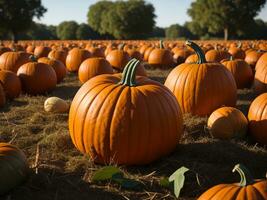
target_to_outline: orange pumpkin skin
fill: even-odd
[[[245,52],[240,48],[235,47],[231,47],[233,48],[230,48],[228,52],[232,55],[234,59],[243,59],[244,60],[246,56]]]
[[[20,80],[17,75],[13,72],[9,71],[6,71],[2,70],[4,71],[0,71],[0,81],[2,84],[4,90],[6,94],[6,97],[10,99],[13,99],[19,96],[21,92],[21,84]]]
[[[37,46],[36,48],[35,46],[34,52],[34,56],[38,57],[36,58],[47,57],[49,53],[51,50],[51,48],[50,47],[42,46]]]
[[[28,47],[27,45],[26,52],[32,54],[34,53],[35,46],[33,45],[29,45]]]
[[[29,173],[29,169],[25,154],[19,149],[13,145],[6,143],[0,143],[0,167],[1,165],[0,172],[1,176],[0,183],[0,196],[6,194],[6,193],[20,184],[26,179]]]
[[[111,51],[107,54],[106,59],[110,64],[112,67],[120,71],[122,71],[126,65],[130,60],[130,57],[128,53],[122,50],[120,50],[116,49]]]
[[[265,94],[262,94],[255,99],[250,106],[248,114],[249,126],[249,132],[255,140],[255,141],[265,145],[267,144],[267,114],[266,110],[267,104],[267,93],[263,93]]]
[[[127,52],[129,54],[130,58],[136,58],[136,59],[141,61],[142,59],[143,61],[143,57],[141,53],[135,49],[128,49]]]
[[[91,53],[91,57],[100,57],[105,58],[105,54],[103,49],[101,48],[93,47],[89,47],[85,49],[87,50]]]
[[[256,65],[256,64],[259,59],[262,55],[264,53],[259,52],[252,50],[254,51],[250,51],[249,54],[248,52],[245,58],[245,60],[254,70]]]
[[[267,92],[267,65],[264,67],[258,67],[255,74],[254,84],[253,85],[254,91],[257,95]]]
[[[49,58],[61,61],[65,66],[66,62],[67,52],[63,50],[53,50],[49,52],[48,57]]]
[[[193,54],[191,55],[190,55],[186,58],[185,63],[189,63],[187,64],[192,63],[197,63],[198,59],[198,58],[197,54]]]
[[[254,77],[251,67],[243,60],[239,59],[235,60],[231,60],[222,62],[222,63],[232,74],[233,75],[238,89],[249,88],[251,85],[253,81]]]
[[[0,82],[0,108],[4,106],[6,102],[6,96],[2,85]]]
[[[81,83],[84,83],[90,79],[98,75],[105,74],[113,74],[113,70],[111,66],[108,61],[107,61],[103,58],[89,58],[84,61],[83,62],[80,67],[78,73],[79,79]]]
[[[0,47],[0,55],[4,54],[3,53],[11,51],[11,49],[7,47],[1,46]]]
[[[48,92],[52,90],[56,87],[57,82],[57,78],[55,70],[50,66],[46,64],[42,63],[34,62],[30,62],[21,66],[18,71],[17,74],[20,79],[22,84],[22,88],[26,93],[34,95],[43,93]]]
[[[205,57],[203,53],[201,59],[203,60],[202,64],[189,64],[185,63],[178,66],[171,71],[166,80],[165,85],[172,91],[176,98],[181,108],[183,113],[190,113],[194,115],[204,116],[209,115],[218,108],[222,106],[230,106],[234,107],[236,105],[237,95],[237,89],[234,78],[230,72],[222,65],[218,63],[205,63]]]
[[[239,183],[227,184],[220,184],[213,187],[209,189],[201,195],[198,199],[199,200],[266,200],[267,198],[267,181],[263,179],[261,180],[254,180],[247,169],[242,166],[238,164],[233,170],[233,172],[238,171],[241,177],[241,182]]]
[[[65,77],[67,72],[66,68],[62,62],[58,60],[52,59],[45,57],[41,58],[40,59],[39,57],[38,62],[47,64],[53,68],[55,70],[57,78],[57,83],[60,83]]]
[[[143,59],[144,61],[148,61],[149,56],[150,54],[154,49],[154,47],[150,47],[146,48],[146,49],[144,53]]]
[[[67,56],[66,61],[66,66],[68,71],[72,72],[76,72],[78,71],[81,64],[84,60],[90,57],[91,57],[91,55],[89,51],[77,48],[72,48],[74,49],[70,50]]]
[[[228,52],[219,50],[212,49],[214,50],[209,50],[205,55],[207,62],[219,62],[224,59],[229,59],[231,55]]]
[[[174,53],[173,57],[177,65],[178,64],[184,63],[188,56],[190,56],[192,52],[186,49],[178,49],[173,52]]]
[[[0,56],[0,70],[6,70],[11,71],[15,73],[16,73],[19,67],[24,64],[30,61],[29,56],[31,55],[27,53],[17,52],[6,52]]]
[[[150,65],[155,68],[166,69],[173,67],[175,65],[174,60],[172,54],[169,50],[165,49],[161,49],[157,48],[153,50],[152,50],[150,54],[149,53],[148,61],[149,65]]]
[[[89,154],[94,161],[98,163],[111,163],[130,165],[137,165],[149,163],[171,152],[178,143],[183,131],[183,124],[182,115],[178,104],[175,98],[169,90],[159,83],[142,76],[137,76],[135,81],[137,85],[119,84],[122,78],[118,75],[101,75],[93,78],[86,82],[80,89],[75,96],[71,105],[69,116],[69,128],[71,137],[74,144],[81,152]]]
[[[263,68],[267,66],[267,53],[265,53],[262,55],[261,56],[258,60],[256,64],[255,68],[256,72],[258,68]]]
[[[241,138],[245,136],[247,132],[248,124],[248,122],[246,118],[243,113],[239,110],[235,108],[231,107],[223,107],[214,111],[210,116],[208,120],[208,127],[212,136],[216,138],[224,139]]]

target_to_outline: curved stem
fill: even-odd
[[[246,187],[244,186],[250,185],[254,183],[254,180],[251,174],[247,168],[243,165],[241,164],[237,164],[232,171],[233,172],[238,172],[240,176],[241,180],[240,179],[239,185],[242,187]]]
[[[121,43],[123,44],[118,45],[118,49],[121,50],[123,50],[125,45],[125,43]]]
[[[160,40],[160,49],[164,49],[164,47],[163,40]]]
[[[237,47],[237,48],[241,48],[242,46],[241,40],[240,42],[239,40]]]
[[[195,43],[189,40],[187,40],[186,42],[186,46],[187,45],[193,49],[198,56],[198,62],[196,63],[201,64],[202,64],[207,62],[205,56],[205,55],[202,49]]]
[[[135,81],[136,75],[136,71],[138,64],[139,66],[140,61],[136,59],[133,59],[129,61],[125,67],[123,72],[122,77],[120,84],[129,86],[131,87],[136,86],[136,79]]]

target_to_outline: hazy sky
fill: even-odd
[[[56,25],[63,21],[74,20],[78,22],[78,23],[87,22],[87,14],[89,6],[97,2],[97,0],[42,0],[43,4],[48,10],[40,20],[34,20],[42,23]],[[156,16],[157,14],[156,22],[157,26],[166,27],[172,24],[177,23],[182,24],[186,21],[190,20],[189,16],[187,16],[187,10],[190,6],[190,5],[193,0],[146,0],[153,4],[155,8]],[[260,13],[258,17],[267,22],[267,6],[266,4]]]

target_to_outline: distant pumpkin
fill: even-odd
[[[67,102],[60,98],[56,97],[51,97],[47,99],[46,100],[44,103],[44,109],[46,112],[59,113],[63,113],[68,112],[69,108],[69,104]]]
[[[21,92],[21,82],[19,78],[14,72],[3,70],[4,71],[0,71],[0,83],[2,83],[3,88],[5,92],[7,98],[9,99],[13,99],[19,96]]]
[[[82,62],[91,56],[90,52],[86,50],[77,48],[72,48],[74,49],[70,50],[67,56],[66,61],[66,66],[68,71],[72,72],[76,72],[78,71],[80,66]]]

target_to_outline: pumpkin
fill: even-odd
[[[2,70],[4,71],[0,71],[0,82],[1,82],[7,98],[9,99],[13,99],[19,96],[21,92],[21,84],[20,80],[16,74],[14,72],[8,71]]]
[[[59,83],[63,80],[66,75],[67,71],[66,68],[62,62],[58,60],[52,59],[45,57],[41,58],[40,59],[39,57],[38,62],[47,64],[52,67],[55,71],[57,76],[57,83]]]
[[[49,52],[48,57],[48,58],[57,60],[61,61],[65,66],[66,62],[66,58],[68,53],[66,51],[62,50],[53,50]]]
[[[156,48],[150,52],[148,59],[149,66],[150,65],[155,68],[166,69],[173,67],[175,64],[171,51],[167,50],[169,49],[164,49],[163,43],[164,42],[160,41],[160,48]]]
[[[233,60],[232,56],[229,61],[225,61],[221,63],[231,72],[235,79],[236,84],[238,89],[249,88],[251,85],[253,81],[254,77],[251,67],[243,60],[239,59]]]
[[[92,45],[94,46],[86,46],[88,47],[84,48],[90,52],[92,57],[103,57],[103,58],[105,57],[104,50],[101,48],[96,47],[96,45]]]
[[[68,111],[69,109],[69,104],[65,101],[63,99],[56,97],[51,97],[47,99],[46,100],[44,103],[44,109],[46,112],[59,113],[64,113]]]
[[[128,49],[127,52],[129,54],[130,58],[136,58],[136,59],[141,61],[142,59],[143,61],[143,57],[141,53],[137,50],[133,48],[134,49]]]
[[[223,139],[241,138],[245,136],[247,131],[248,126],[248,122],[246,118],[243,113],[239,110],[235,108],[231,107],[223,107],[216,110],[212,113],[208,119],[208,128],[212,136],[216,138]]]
[[[267,92],[267,64],[266,66],[258,67],[256,70],[254,81],[253,87],[254,89],[254,91],[257,95]]]
[[[74,144],[81,152],[89,154],[95,162],[105,164],[112,162],[118,164],[132,165],[147,164],[171,152],[176,147],[183,132],[183,123],[182,114],[179,106],[173,94],[164,86],[160,83],[143,76],[135,76],[136,68],[140,62],[134,59],[128,63],[123,72],[122,76],[117,74],[111,75],[107,74],[94,77],[85,83],[79,90],[75,96],[71,105],[69,116],[69,128],[71,137]]]
[[[1,175],[0,184],[0,196],[3,195],[12,189],[16,187],[22,183],[27,177],[29,172],[28,162],[27,162],[25,154],[19,149],[13,145],[6,143],[0,143],[0,177]]]
[[[35,46],[33,45],[29,45],[28,47],[27,45],[26,52],[32,54],[33,54],[35,49]]]
[[[262,56],[263,52],[258,51],[254,51],[254,50],[246,54],[245,61],[253,68],[251,69],[255,69],[256,64],[260,57]]]
[[[226,51],[213,49],[208,51],[207,52],[205,55],[205,59],[206,57],[207,62],[219,62],[223,60],[224,59],[229,59],[231,55]]]
[[[36,48],[35,46],[34,52],[34,56],[38,58],[45,57],[47,57],[49,53],[51,50],[51,48],[50,47],[42,46],[37,46]]]
[[[176,64],[179,64],[184,63],[188,56],[190,56],[192,52],[186,49],[176,49],[178,50],[174,50],[173,53],[174,53],[173,58],[174,59]]]
[[[15,73],[16,73],[19,67],[24,64],[30,61],[29,56],[31,56],[27,53],[19,52],[4,52],[0,57],[0,70],[6,70],[11,71]]]
[[[6,97],[1,81],[0,83],[0,108],[4,106],[6,102]]]
[[[194,54],[190,55],[186,58],[185,63],[197,63],[198,61],[198,55],[197,54]]]
[[[171,71],[166,80],[165,84],[174,94],[182,109],[183,113],[190,113],[194,115],[204,116],[209,115],[215,110],[223,105],[228,106],[235,106],[237,97],[237,89],[235,81],[230,71],[227,70],[224,66],[219,63],[207,63],[205,59],[205,55],[199,46],[193,42],[187,40],[186,44],[194,49],[198,56],[198,63],[184,63],[178,66]]]
[[[103,58],[89,58],[84,61],[83,62],[80,67],[78,73],[79,79],[81,83],[84,83],[91,78],[101,74],[113,74],[113,70],[111,66],[108,61],[107,61]]]
[[[112,50],[107,54],[106,59],[110,64],[112,67],[121,72],[129,61],[130,59],[130,57],[128,53],[122,50],[123,49],[123,45],[121,45],[119,49]]]
[[[249,126],[249,131],[250,135],[254,138],[256,142],[267,145],[267,114],[266,110],[267,106],[267,93],[263,93],[265,94],[262,94],[255,99],[254,100],[250,106],[248,114]]]
[[[32,57],[32,62],[27,63],[21,66],[18,70],[17,74],[21,81],[23,91],[29,94],[34,94],[32,95],[40,94],[51,91],[52,90],[56,87],[57,81],[57,76],[55,70],[50,66],[44,63],[38,63],[36,59],[35,61]]]
[[[3,53],[11,51],[11,49],[7,47],[3,46],[0,46],[0,55],[4,54]]]
[[[233,172],[238,172],[240,176],[241,180],[239,183],[227,184],[220,184],[213,187],[204,192],[198,199],[199,200],[216,200],[214,199],[223,200],[263,200],[267,199],[267,181],[265,180],[254,180],[249,171],[246,167],[240,164],[238,164],[234,167]]]
[[[260,58],[258,60],[256,64],[255,68],[256,72],[258,68],[263,68],[267,67],[267,53],[263,53],[265,54],[262,54]]]
[[[234,46],[230,48],[228,52],[232,55],[234,59],[245,59],[246,55],[244,51],[241,49],[242,45],[242,44],[240,41],[239,43],[236,48],[235,46],[234,48]]]
[[[80,66],[82,62],[91,56],[90,52],[86,50],[77,48],[72,48],[74,49],[70,50],[67,56],[66,61],[66,66],[68,71],[72,72],[76,72],[78,71]]]
[[[148,61],[149,56],[151,52],[156,48],[153,47],[148,47],[147,49],[146,47],[143,58],[144,61]]]

